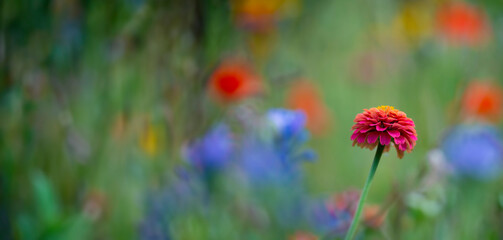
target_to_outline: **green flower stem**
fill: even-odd
[[[370,171],[363,189],[359,200],[358,206],[350,227],[346,235],[345,240],[351,240],[353,239],[357,229],[360,217],[366,197],[370,187],[371,183],[376,171],[385,146],[380,144],[379,143],[372,165]]]

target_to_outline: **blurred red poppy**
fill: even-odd
[[[299,110],[303,111],[307,117],[307,128],[315,134],[321,134],[325,132],[330,126],[331,118],[327,107],[322,99],[318,90],[314,85],[306,80],[299,80],[292,85],[287,95],[287,106],[292,109]]]
[[[502,115],[503,108],[503,88],[499,85],[495,83],[488,81],[474,81],[469,83],[467,87],[463,96],[462,105],[463,112],[466,117],[471,118],[475,117],[487,121],[492,122],[496,122],[500,120]]]
[[[233,59],[229,59],[221,64],[214,72],[210,78],[209,87],[210,94],[219,101],[228,102],[236,101],[263,91],[263,85],[261,79],[252,69],[248,64],[243,61]]]
[[[453,2],[443,6],[438,10],[436,19],[438,32],[441,38],[445,40],[450,44],[457,45],[469,45],[474,46],[482,44],[486,42],[490,34],[490,26],[486,14],[479,9],[467,3],[461,2]]]

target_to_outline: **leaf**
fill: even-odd
[[[46,225],[44,226],[55,224],[61,216],[61,212],[53,189],[51,184],[47,178],[40,172],[32,174],[32,183],[34,190],[34,194],[36,209],[41,225]]]

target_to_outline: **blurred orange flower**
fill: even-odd
[[[462,105],[462,109],[465,116],[471,118],[473,117],[492,122],[496,122],[500,120],[502,115],[503,107],[503,88],[499,85],[495,83],[488,81],[474,81],[469,83],[467,87],[463,96]]]
[[[385,217],[385,216],[378,205],[372,205],[370,204],[364,207],[363,216],[363,220],[364,224],[372,228],[378,228],[383,224]]]
[[[318,238],[318,237],[311,233],[302,231],[297,231],[297,232],[290,236],[289,239],[290,240],[317,240]]]
[[[227,102],[235,101],[258,93],[263,90],[263,86],[261,78],[257,75],[255,73],[249,65],[243,61],[233,59],[229,59],[220,64],[220,65],[211,76],[209,82],[209,90],[211,95],[220,101]]]
[[[331,212],[347,212],[351,217],[350,221],[354,216],[356,212],[361,194],[359,190],[350,189],[334,195],[327,202],[327,209]],[[378,228],[384,223],[385,215],[382,211],[379,205],[372,204],[364,205],[363,212],[363,222],[367,227],[374,228]],[[347,222],[347,226],[349,229],[349,222]]]
[[[482,44],[488,40],[490,33],[490,26],[485,13],[479,9],[467,3],[461,2],[453,2],[445,5],[437,11],[436,22],[438,32],[441,38],[445,40],[450,44],[459,45],[469,45],[474,46]]]
[[[112,133],[113,137],[117,139],[117,140],[122,138],[123,137],[126,130],[126,125],[127,125],[125,116],[123,113],[119,113],[115,118],[113,122],[112,129]]]
[[[83,212],[85,216],[89,217],[91,220],[95,221],[99,219],[103,216],[106,209],[107,204],[107,200],[106,196],[102,191],[95,189],[87,193],[87,194],[84,200]]]
[[[287,106],[292,109],[299,110],[303,111],[307,117],[307,128],[313,132],[313,134],[320,134],[325,133],[330,126],[331,120],[329,110],[322,99],[318,90],[314,85],[306,80],[302,80],[297,81],[292,85],[287,94]]]
[[[232,1],[232,9],[234,13],[237,25],[243,28],[261,32],[270,30],[274,28],[277,21],[289,15],[293,15],[298,11],[299,5],[298,0],[236,0]]]

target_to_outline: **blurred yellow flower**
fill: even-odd
[[[415,47],[432,36],[434,27],[433,26],[433,4],[428,4],[428,2],[408,2],[403,5],[394,19],[392,24],[393,28],[393,34],[394,40],[406,47]]]
[[[140,137],[140,141],[139,143],[142,150],[150,156],[156,156],[159,150],[159,142],[160,138],[158,129],[152,124],[148,124],[144,129],[141,136]]]

